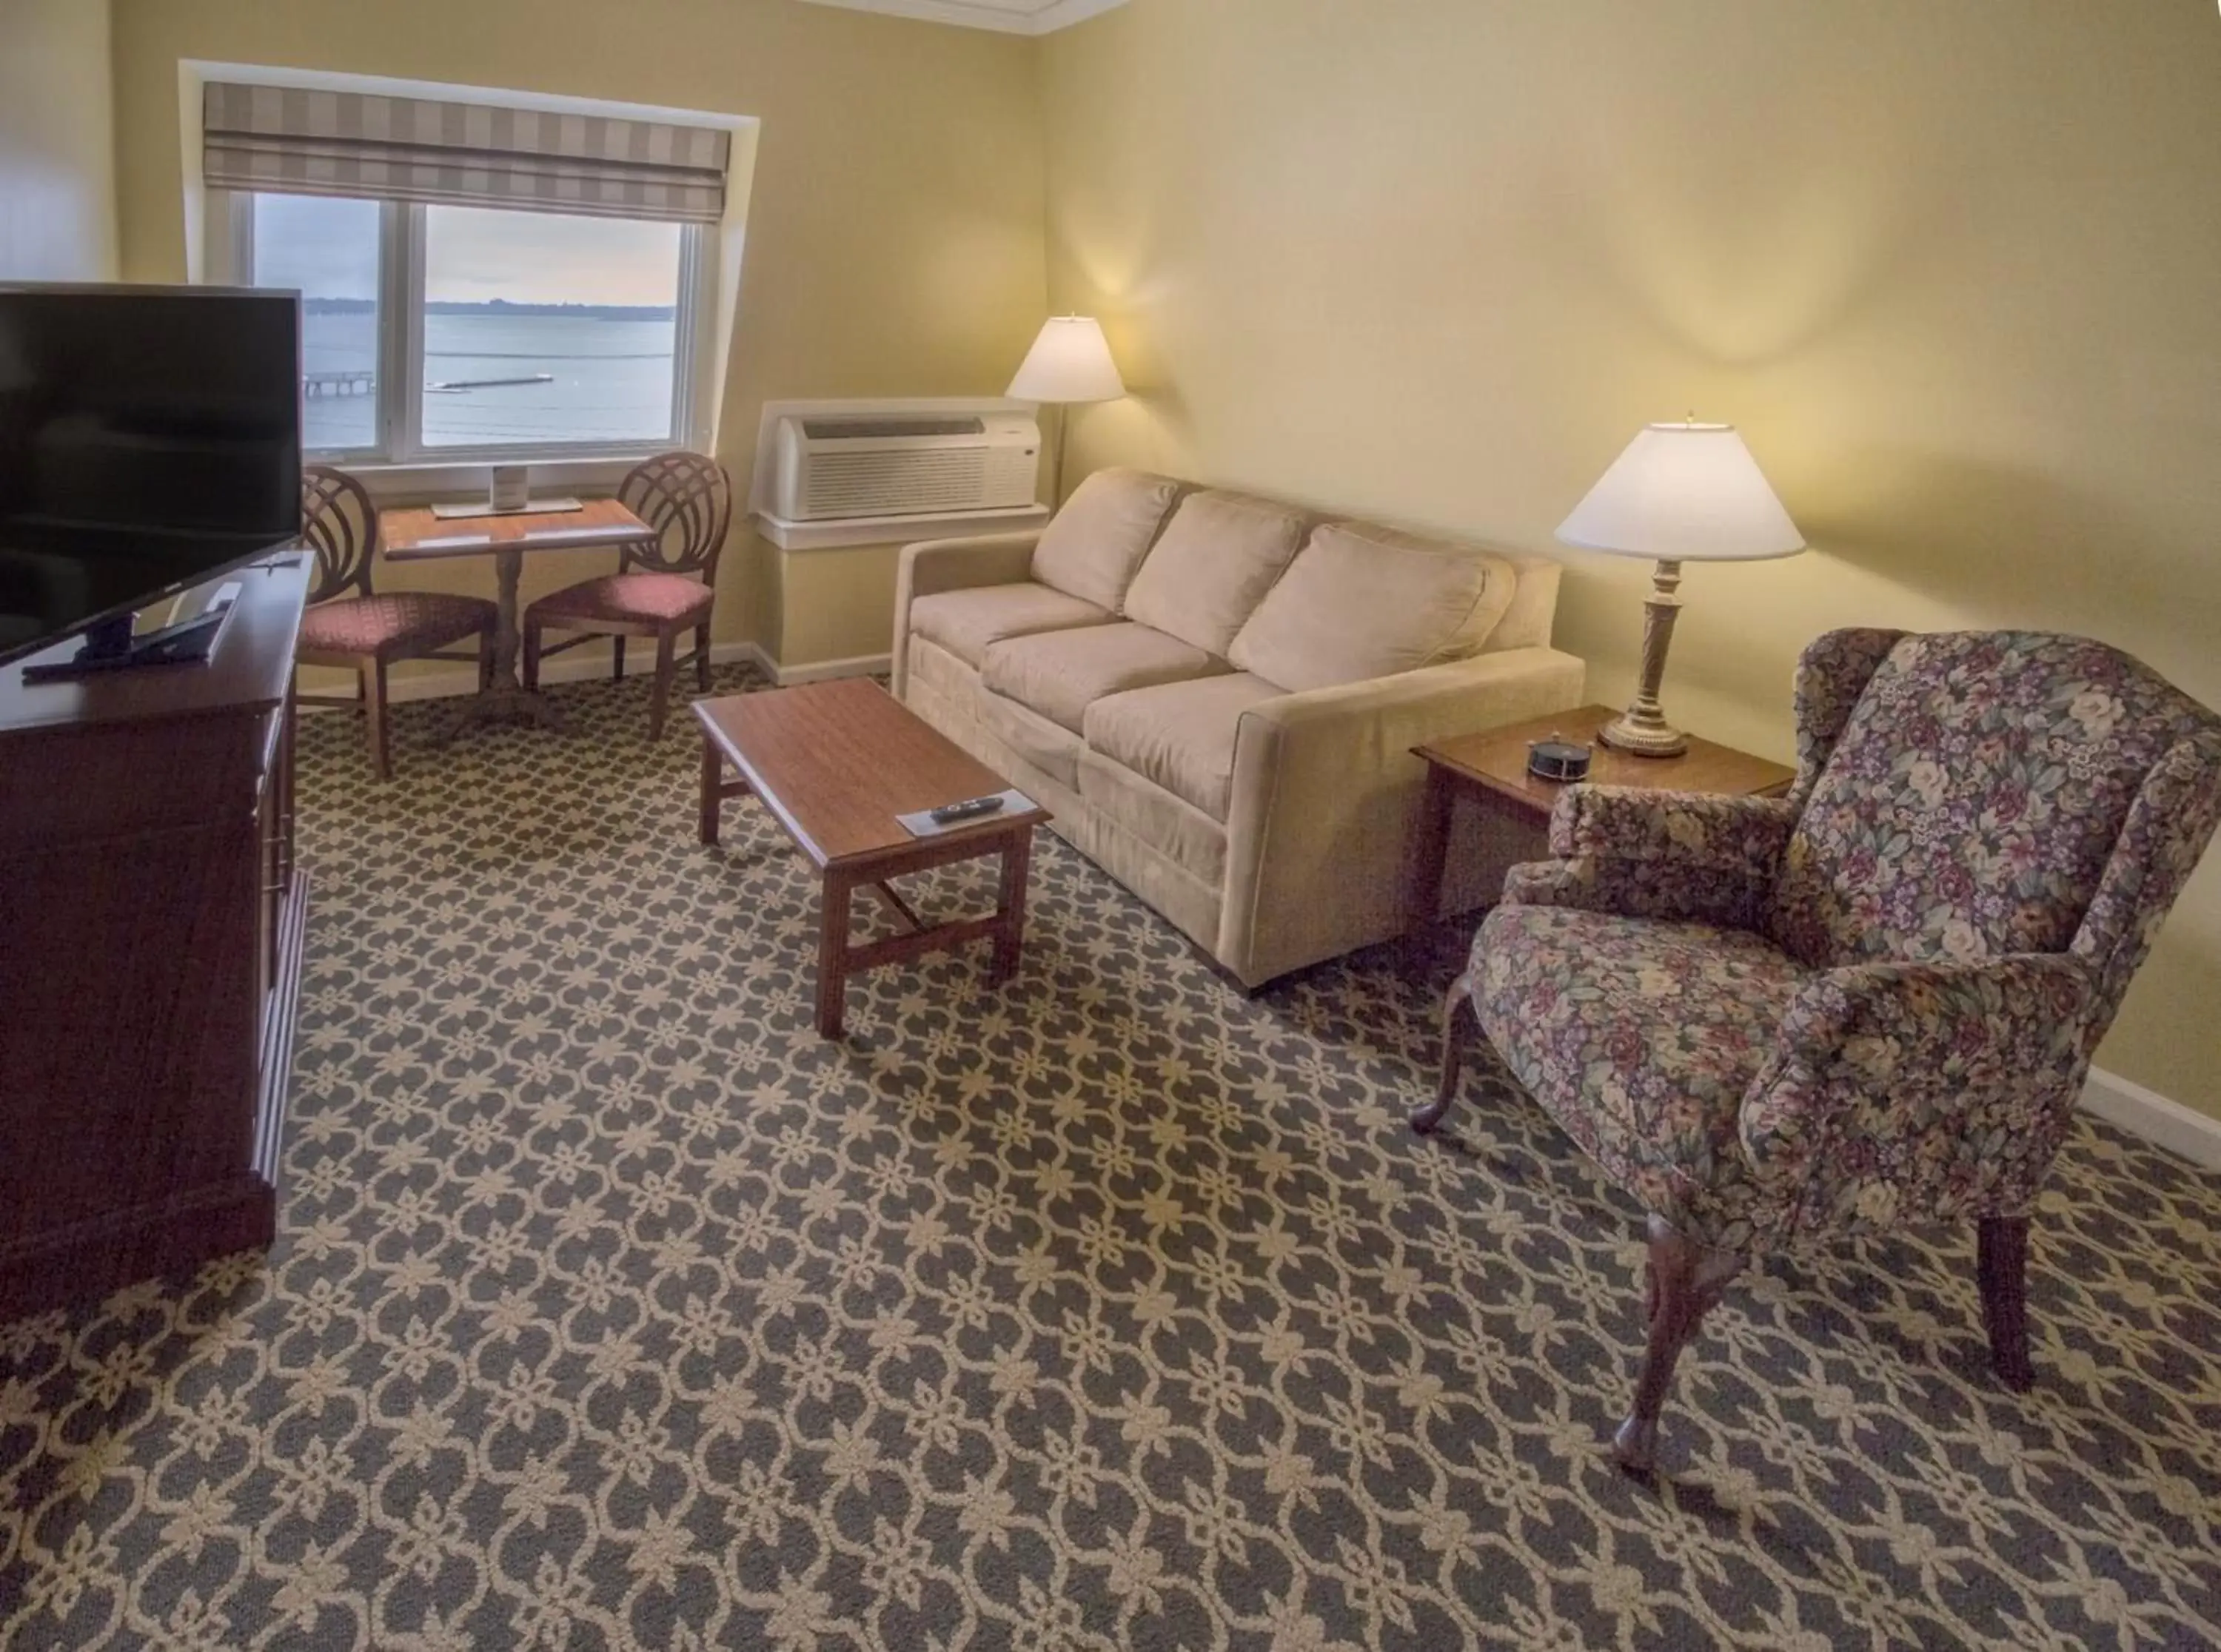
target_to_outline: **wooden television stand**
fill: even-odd
[[[211,660],[26,685],[21,663],[0,670],[0,1318],[97,1296],[150,1275],[183,1275],[213,1256],[270,1244],[306,909],[306,883],[294,859],[292,661],[310,575],[306,557],[289,552],[228,577],[245,586]],[[73,640],[33,658],[65,657]]]

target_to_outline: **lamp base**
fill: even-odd
[[[1641,671],[1637,694],[1629,708],[1598,733],[1605,746],[1638,757],[1661,758],[1680,756],[1687,749],[1687,737],[1664,720],[1659,695],[1669,647],[1681,602],[1678,594],[1682,566],[1678,559],[1661,559],[1655,564],[1653,589],[1647,600]]]
[[[1660,758],[1677,757],[1686,752],[1687,736],[1657,716],[1644,717],[1638,710],[1630,709],[1602,728],[1596,738],[1607,747],[1636,757]]]

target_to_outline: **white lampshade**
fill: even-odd
[[[1007,392],[1011,398],[1042,403],[1079,403],[1117,400],[1128,394],[1098,321],[1088,316],[1053,318],[1045,324]]]
[[[1638,434],[1556,532],[1561,542],[1600,552],[1669,561],[1761,559],[1791,556],[1806,548],[1805,539],[1767,482],[1734,426],[1691,423],[1653,423]]]

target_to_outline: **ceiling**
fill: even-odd
[[[1123,3],[1123,0],[810,0],[811,3],[826,4],[921,20],[1029,35],[1047,34]]]

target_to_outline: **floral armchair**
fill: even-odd
[[[1993,1368],[2015,1388],[2031,1381],[2024,1306],[2028,1220],[2047,1168],[2064,1138],[2092,1057],[2162,920],[2221,819],[2221,720],[2133,659],[2093,640],[2048,634],[1836,631],[1805,651],[1796,686],[1800,772],[1785,799],[1735,799],[1591,786],[1565,794],[1551,823],[1552,861],[1514,868],[1449,998],[1442,1091],[1412,1124],[1436,1128],[1456,1092],[1461,1012],[1469,1006],[1515,1075],[1610,1176],[1649,1212],[1648,1340],[1631,1412],[1614,1438],[1619,1462],[1637,1473],[1654,1466],[1660,1412],[1676,1358],[1743,1261],[1772,1250],[1923,1221],[1974,1219]]]

